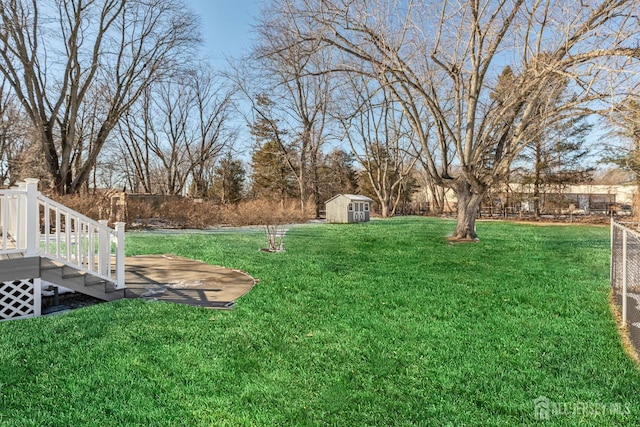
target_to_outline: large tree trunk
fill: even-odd
[[[381,209],[381,215],[383,218],[387,218],[390,216],[388,203],[386,201],[382,201],[382,199],[380,203]]]
[[[452,241],[474,241],[478,240],[475,226],[477,213],[482,199],[486,190],[481,193],[473,192],[471,187],[467,182],[459,184],[454,190],[457,198],[457,220],[455,233],[448,239]]]

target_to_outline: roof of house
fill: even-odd
[[[370,198],[362,195],[346,194],[339,194],[326,201],[326,203],[328,203],[336,199],[337,198],[342,196],[347,198],[351,201],[373,202],[373,199]]]

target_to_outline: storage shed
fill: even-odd
[[[374,201],[366,196],[349,194],[338,194],[326,202],[326,218],[328,223],[344,223],[365,222],[370,220],[371,203]]]

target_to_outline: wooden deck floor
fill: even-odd
[[[118,293],[127,298],[145,298],[210,308],[232,308],[236,300],[251,290],[257,281],[246,272],[212,265],[199,261],[173,255],[130,256],[125,259],[125,282],[127,287],[124,293]],[[21,254],[5,254],[0,260],[0,281],[10,281],[24,278],[39,277],[40,265],[39,257],[24,258]]]
[[[245,272],[207,264],[203,262],[173,255],[131,256],[125,259],[125,280],[127,287],[125,294],[126,298],[139,298],[154,299],[177,303],[210,308],[231,308],[237,299],[251,290],[258,281]]]

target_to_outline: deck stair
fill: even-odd
[[[124,297],[125,282],[124,277],[124,223],[115,223],[115,229],[109,228],[106,221],[95,221],[72,210],[42,195],[37,189],[37,179],[28,179],[16,188],[0,191],[0,320],[38,316],[40,312],[40,290],[43,282],[65,287],[84,294],[107,301]]]
[[[42,257],[41,256],[40,265],[41,280],[57,285],[65,287],[84,294],[107,301],[113,301],[124,297],[125,288],[119,288],[112,282],[65,264]]]

